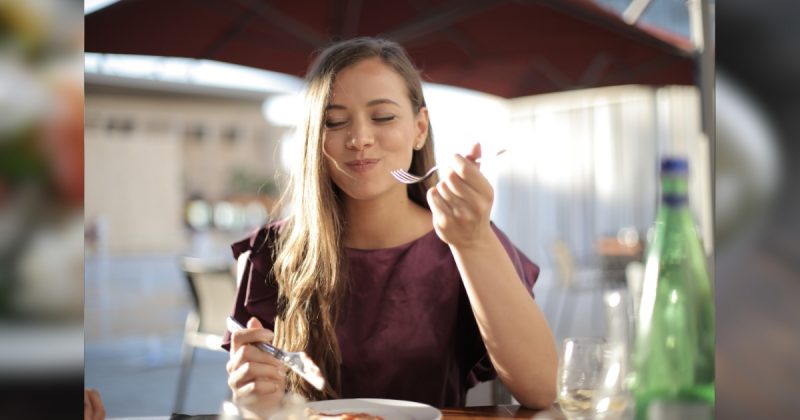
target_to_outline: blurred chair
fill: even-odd
[[[599,299],[591,299],[590,314],[594,314],[597,300],[602,299],[602,292],[609,288],[611,283],[604,278],[602,270],[590,267],[578,267],[572,251],[562,239],[558,238],[553,243],[551,247],[551,255],[557,276],[558,300],[552,325],[554,336],[559,337],[565,337],[569,335],[573,326],[573,316],[577,309],[576,304],[576,296],[567,299],[567,294],[576,295],[582,293],[592,293],[599,292]],[[549,297],[544,312],[552,314],[552,305],[556,300]],[[559,336],[559,331],[566,326],[566,334]]]
[[[619,229],[615,237],[603,237],[598,239],[595,244],[595,249],[600,258],[605,279],[619,283],[626,283],[626,268],[630,262],[642,261],[644,247],[637,231],[631,227],[624,227]]]
[[[192,308],[187,316],[181,358],[179,378],[174,409],[174,413],[181,413],[185,402],[194,355],[197,348],[218,351],[225,351],[221,347],[223,336],[226,330],[225,321],[230,313],[235,301],[237,283],[232,272],[232,264],[217,262],[213,262],[198,258],[186,257],[181,260],[181,265],[190,290]]]

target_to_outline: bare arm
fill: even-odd
[[[449,244],[465,286],[482,337],[499,377],[519,402],[528,407],[539,408],[550,405],[555,399],[557,356],[553,336],[541,311],[524,286],[501,242],[490,226],[489,215],[493,201],[493,190],[473,160],[480,156],[480,148],[477,144],[466,158],[457,157],[452,169],[439,184],[429,190],[428,199],[434,218],[434,226],[440,238]]]
[[[499,377],[519,402],[528,407],[539,408],[549,406],[555,400],[557,359],[553,336],[543,314],[520,279],[508,255],[494,232],[490,231],[486,243],[473,247],[451,247],[465,286],[482,338]]]

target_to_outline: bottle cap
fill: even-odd
[[[661,173],[688,173],[688,162],[686,158],[678,157],[669,157],[661,159]]]

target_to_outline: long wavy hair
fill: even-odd
[[[287,378],[287,391],[296,392],[312,400],[335,398],[341,394],[341,355],[335,329],[348,287],[348,270],[344,255],[343,234],[345,224],[342,191],[333,183],[325,163],[323,137],[325,110],[329,103],[337,74],[344,69],[368,58],[377,58],[397,72],[406,83],[409,98],[416,115],[426,106],[419,73],[401,46],[393,41],[375,38],[356,38],[337,43],[321,51],[307,73],[306,112],[298,128],[302,144],[298,163],[293,169],[283,201],[292,210],[282,228],[278,239],[274,267],[275,279],[279,287],[278,312],[275,322],[275,342],[277,346],[292,351],[305,351],[319,366],[326,381],[326,388],[320,392],[309,385],[292,371]],[[414,150],[410,168],[411,172],[421,174],[434,164],[432,130],[429,122],[427,138],[421,150]],[[407,186],[408,198],[427,210],[426,191],[438,181],[433,177],[424,182]]]

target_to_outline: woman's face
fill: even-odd
[[[337,186],[350,198],[358,200],[370,200],[391,192],[405,195],[406,186],[398,182],[390,175],[390,171],[398,168],[407,169],[410,165],[414,147],[421,147],[425,142],[428,127],[427,110],[423,108],[415,116],[404,80],[396,71],[375,57],[361,61],[340,71],[336,77],[330,102],[326,110],[323,131],[323,142],[328,170]]]

